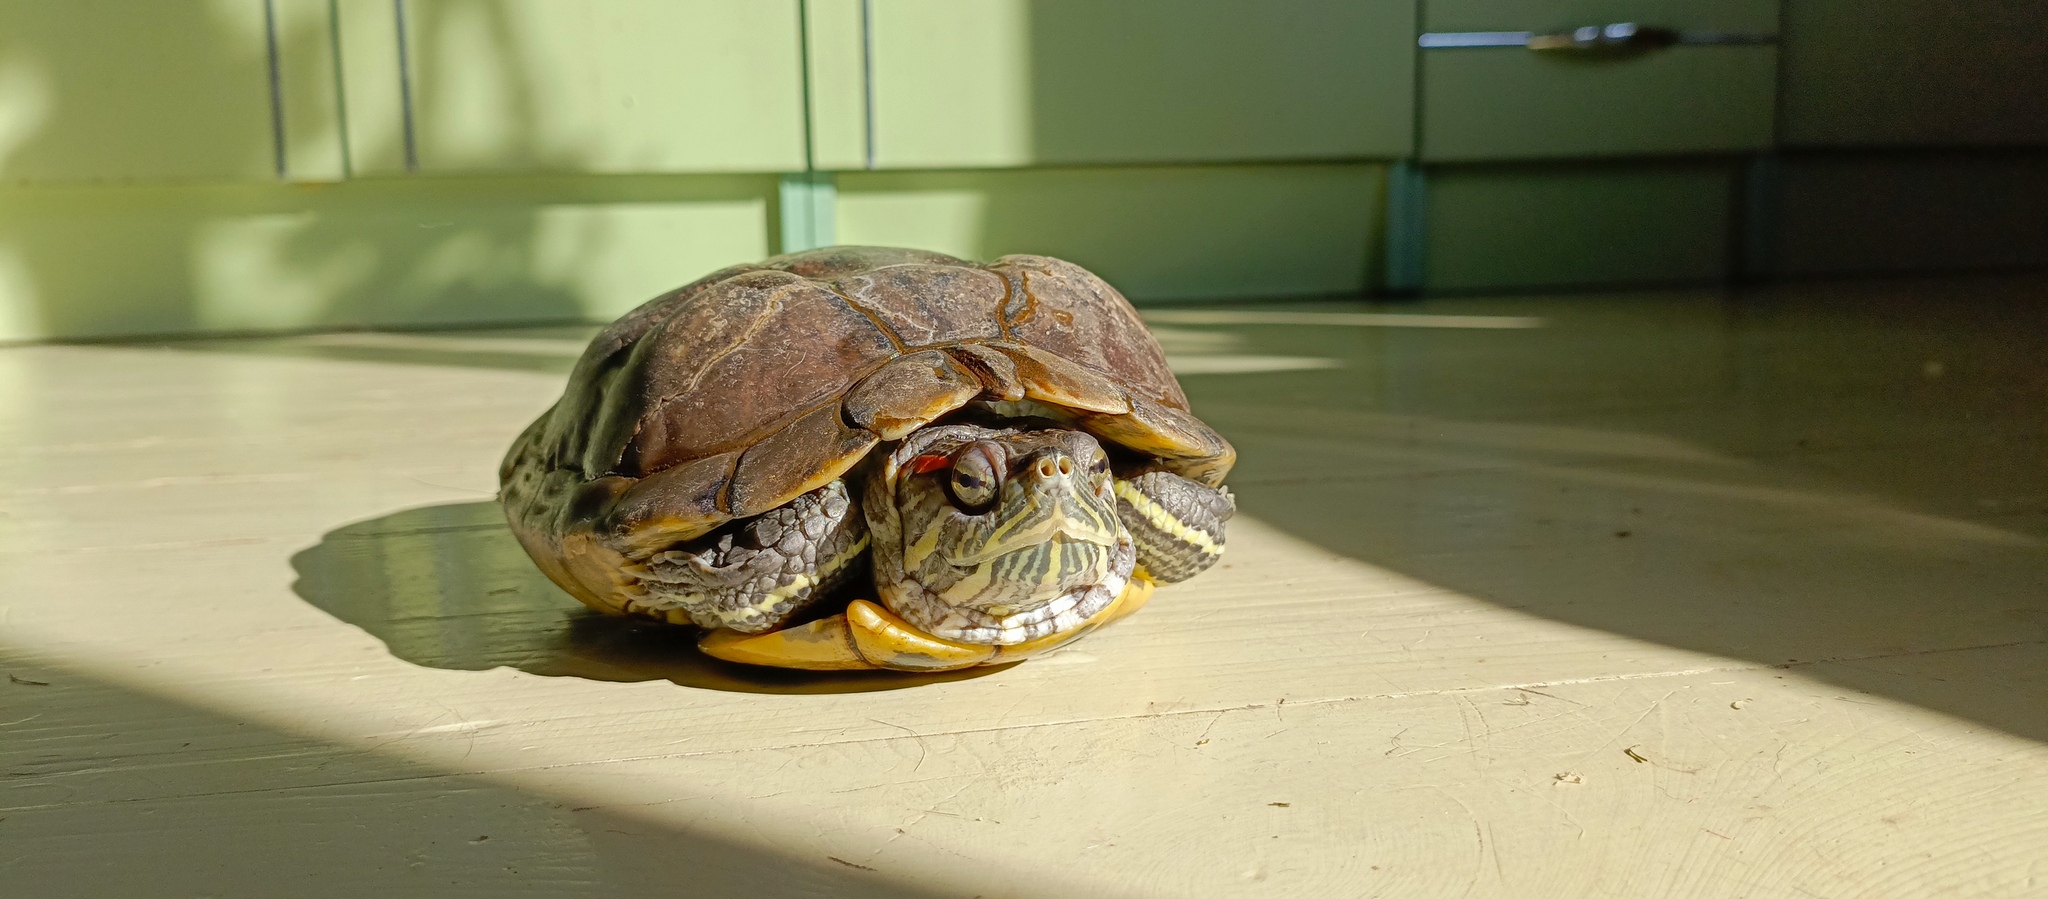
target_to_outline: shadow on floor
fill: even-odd
[[[798,694],[861,692],[907,688],[983,676],[1001,670],[998,666],[935,675],[797,672],[728,664],[698,653],[693,630],[602,615],[584,608],[545,578],[513,538],[495,500],[419,507],[344,526],[293,557],[296,593],[312,605],[377,637],[395,657],[426,667],[461,670],[510,667],[533,674],[615,682],[666,680],[682,686],[738,692]]]
[[[1247,453],[1272,455],[1234,481],[1242,512],[1325,549],[1431,584],[1525,613],[1694,651],[1776,665],[2048,742],[2048,707],[2033,685],[2011,671],[2011,655],[1957,653],[1947,682],[1904,680],[1887,672],[1912,655],[1986,647],[2048,643],[2048,544],[2027,535],[1901,508],[1879,498],[1816,487],[1809,478],[1760,466],[1572,455],[1559,449],[1501,454],[1419,435],[1450,431],[1472,436],[1473,427],[1392,416],[1357,422],[1341,437],[1285,432],[1265,410],[1211,408]],[[1519,426],[1481,430],[1502,437],[1528,436]]]
[[[1427,301],[1406,311],[1545,316],[1549,328],[1509,331],[1235,327],[1226,332],[1245,351],[1339,360],[1339,369],[1183,377],[1197,412],[1238,444],[1241,463],[1230,479],[1246,514],[1351,558],[1525,613],[1679,648],[1771,665],[1842,662],[1808,673],[2048,742],[2048,710],[1988,653],[1955,664],[1969,675],[1934,684],[1891,673],[1889,659],[2048,640],[2048,368],[2048,332],[2037,310],[2038,278],[1803,285],[1737,296],[1704,291]],[[907,686],[898,678],[776,680],[701,659],[681,635],[581,614],[533,570],[485,502],[407,511],[340,529],[297,558],[300,595],[420,664],[460,668],[512,665],[535,673],[735,689],[802,692]]]
[[[269,897],[456,896],[817,896],[910,897],[933,895],[829,857],[802,859],[725,839],[472,776],[459,776],[379,752],[298,736],[0,652],[0,703],[10,719],[0,755],[8,786],[0,826],[0,890],[11,896],[62,897],[155,896]]]
[[[2039,312],[2037,279],[1801,285],[1748,295],[1663,294],[1429,302],[1429,312],[1518,310],[1550,319],[1545,330],[1342,334],[1266,329],[1247,334],[1253,351],[1308,353],[1347,361],[1341,370],[1184,380],[1197,410],[1241,450],[1231,481],[1244,513],[1349,558],[1525,613],[1698,652],[1780,666],[2048,743],[2048,702],[2011,669],[2013,654],[1956,652],[1977,647],[2048,644],[2048,363],[2048,325]],[[1903,658],[1949,652],[1955,676],[1939,682],[1902,676]]]

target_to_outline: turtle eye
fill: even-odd
[[[966,512],[976,513],[986,510],[993,502],[1000,486],[998,468],[988,447],[977,444],[962,451],[953,460],[949,486],[956,505]]]

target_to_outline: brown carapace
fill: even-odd
[[[713,656],[749,663],[825,669],[932,670],[1009,661],[1073,638],[1136,608],[1162,579],[1146,570],[1155,557],[1177,580],[1207,566],[1219,553],[1232,502],[1221,485],[1235,451],[1190,413],[1186,397],[1133,308],[1112,287],[1080,267],[1050,257],[1010,256],[982,265],[919,250],[837,247],[728,268],[644,304],[600,332],[575,366],[562,399],[516,440],[501,469],[501,495],[512,528],[540,569],[586,605],[608,612],[697,625],[710,631],[700,645]],[[975,564],[938,572],[882,570],[921,540],[981,525],[988,541],[1029,530],[1038,544],[995,544],[975,549]],[[923,428],[955,427],[952,454],[973,454],[979,503],[963,503],[960,477],[948,480],[952,455],[927,456],[905,467],[889,463],[892,452]],[[1112,508],[1130,526],[1115,533],[1020,519]],[[1089,578],[1071,570],[1082,551],[1102,570],[1123,573]],[[1087,436],[1066,442],[1032,438],[1032,431],[1066,429]],[[892,554],[867,552],[870,541],[893,540]]]

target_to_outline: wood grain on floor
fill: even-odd
[[[590,616],[541,578],[508,535],[491,500],[498,454],[559,391],[573,331],[510,331],[0,348],[0,896],[528,895],[1974,897],[2048,892],[2048,411],[2048,348],[2035,279],[1802,286],[1749,297],[1688,293],[1433,301],[1394,308],[1399,316],[1513,316],[1527,327],[1377,327],[1367,305],[1259,307],[1259,316],[1173,319],[1168,340],[1199,411],[1239,444],[1241,507],[1224,567],[1160,595],[1142,614],[1039,661],[942,679],[756,674],[696,658],[685,635]]]

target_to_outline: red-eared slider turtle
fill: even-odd
[[[1229,443],[1193,417],[1160,349],[1123,296],[1086,270],[1054,258],[1010,255],[986,266],[916,250],[840,247],[797,253],[720,271],[642,305],[599,333],[577,363],[562,399],[518,437],[501,467],[502,498],[513,531],[542,570],[562,588],[597,610],[707,628],[703,651],[731,661],[796,668],[938,670],[1015,660],[1072,638],[1140,607],[1155,584],[1182,581],[1219,557],[1234,502],[1220,484],[1235,459]]]

